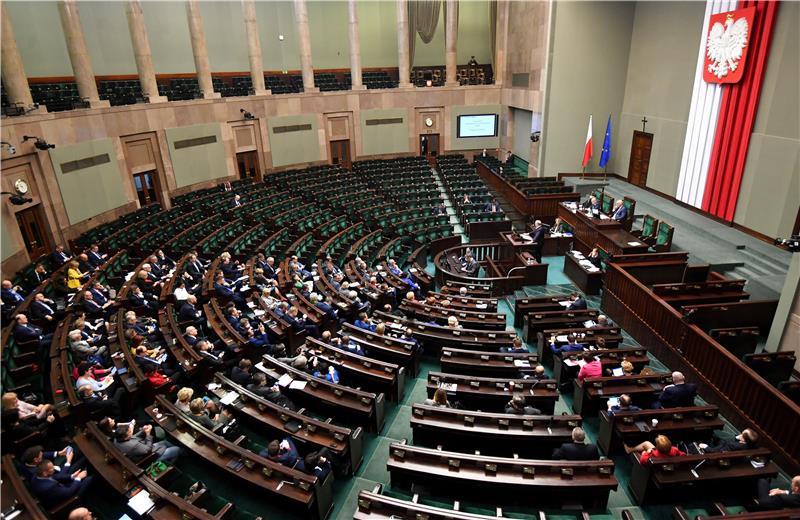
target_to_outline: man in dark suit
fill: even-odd
[[[319,328],[315,325],[307,322],[305,316],[301,317],[298,316],[298,308],[293,306],[289,310],[283,318],[294,330],[299,332],[305,330],[311,337],[319,338],[320,333]]]
[[[534,224],[534,228],[531,234],[532,242],[533,240],[532,249],[532,253],[537,263],[542,263],[542,251],[544,243],[546,229],[540,220],[536,220]]]
[[[464,260],[464,262],[462,270],[467,274],[472,276],[476,274],[479,267],[478,263],[471,255],[467,255]]]
[[[87,254],[88,260],[92,267],[96,268],[101,266],[105,261],[108,255],[99,252],[99,246],[96,244],[92,244]]]
[[[142,291],[140,287],[136,284],[131,284],[128,296],[128,299],[133,307],[142,307],[148,310],[156,310],[157,306],[155,302],[147,297]]]
[[[45,507],[56,505],[73,497],[82,497],[88,490],[92,482],[92,477],[87,475],[86,470],[82,470],[73,475],[57,474],[51,460],[44,460],[37,468],[37,473],[30,483],[31,490]]]
[[[628,217],[628,211],[622,200],[617,200],[615,203],[614,210],[612,214],[612,219],[613,219],[619,222],[625,222]]]
[[[33,319],[40,322],[53,323],[56,321],[57,308],[54,301],[46,298],[43,293],[37,293],[34,297],[34,301],[31,303],[30,312]]]
[[[199,326],[202,322],[202,311],[198,310],[196,306],[197,302],[197,298],[191,294],[180,307],[178,319],[182,323],[190,322]]]
[[[58,245],[50,256],[51,261],[54,266],[60,267],[70,259],[72,258],[72,253],[67,250],[66,251],[62,245]]]
[[[43,330],[28,323],[28,317],[24,314],[18,314],[16,317],[16,325],[14,329],[14,338],[19,343],[32,342],[38,339],[40,347],[45,348],[49,347],[52,340],[52,334],[43,334]]]
[[[49,279],[50,275],[42,264],[38,264],[35,268],[33,272],[29,277],[27,281],[28,289],[32,290],[42,284],[45,280]]]
[[[601,205],[598,199],[593,194],[590,198],[581,205],[585,209],[590,209],[593,213],[601,211]]]
[[[713,445],[709,445],[702,443],[697,446],[705,453],[718,453],[751,449],[757,449],[758,435],[753,429],[746,428],[738,435],[729,439],[723,439],[717,438]]]
[[[268,257],[266,260],[266,264],[264,268],[264,276],[270,279],[276,279],[279,272],[280,272],[280,268],[275,266],[275,259],[272,257]]]
[[[697,385],[685,382],[685,378],[682,373],[677,371],[672,374],[673,384],[665,386],[660,395],[658,401],[663,408],[684,407],[694,406],[694,400],[697,393]]]
[[[761,509],[770,510],[778,510],[786,508],[796,508],[800,507],[800,474],[792,478],[790,490],[783,490],[779,488],[774,488],[770,489],[770,484],[768,479],[760,479],[758,482],[758,498],[756,502]]]
[[[570,297],[571,302],[569,306],[568,305],[568,310],[587,310],[588,306],[586,301],[582,295],[576,293],[572,293]]]
[[[91,290],[84,291],[84,293],[81,305],[88,316],[96,318],[99,317],[108,318],[113,312],[113,302],[105,299],[101,293],[100,297],[105,301],[102,303],[95,299],[95,292]]]
[[[4,305],[8,305],[15,308],[26,299],[24,295],[23,295],[19,286],[14,286],[10,280],[2,280],[2,288],[0,291],[1,298]]]
[[[599,453],[597,447],[591,443],[585,443],[585,433],[583,429],[579,427],[575,427],[572,432],[572,442],[563,444],[553,452],[552,459],[580,461],[581,460],[599,460]]]
[[[495,213],[499,212],[501,208],[499,204],[494,197],[491,201],[484,206],[484,212],[487,213]]]
[[[195,284],[201,283],[205,270],[202,264],[197,257],[197,256],[193,254],[189,256],[186,266],[185,271],[190,277]]]
[[[242,206],[241,197],[239,194],[236,194],[234,198],[233,205],[234,208],[240,207]]]

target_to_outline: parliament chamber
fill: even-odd
[[[12,1],[2,7],[2,161],[1,498],[0,518],[85,520],[194,519],[435,520],[800,519],[800,176],[798,3],[769,1],[355,0]]]

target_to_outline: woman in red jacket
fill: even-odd
[[[631,448],[626,445],[625,449],[627,453],[635,453],[639,455],[639,460],[640,464],[645,464],[651,458],[660,458],[682,456],[687,454],[672,445],[671,441],[665,435],[658,435],[655,440],[655,444],[648,441],[643,442],[640,444]]]

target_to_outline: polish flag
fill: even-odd
[[[587,134],[585,144],[584,153],[582,163],[582,167],[585,168],[589,163],[591,159],[592,155],[592,116],[590,115],[588,126]]]

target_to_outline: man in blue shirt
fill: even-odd
[[[559,348],[554,342],[550,344],[551,349],[554,354],[559,354],[565,352],[575,352],[584,350],[584,345],[577,343],[575,335],[571,334],[567,337],[567,343]]]
[[[37,468],[37,473],[30,483],[30,487],[34,494],[45,507],[51,507],[75,496],[82,497],[88,490],[92,482],[92,477],[87,475],[86,470],[82,470],[75,475],[57,475],[53,463],[49,460],[44,460]]]

